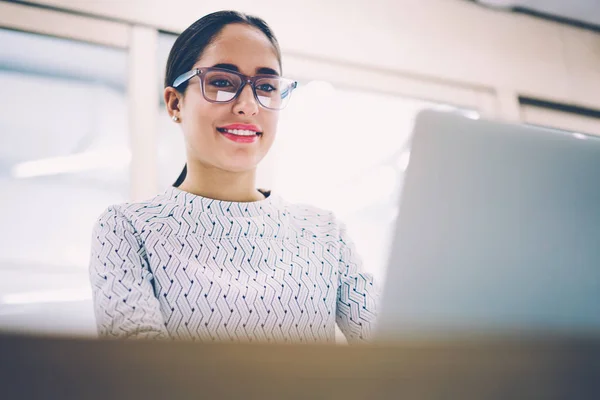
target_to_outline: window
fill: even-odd
[[[524,98],[520,98],[520,111],[523,122],[530,124],[564,130],[572,132],[587,134],[591,134],[600,136],[600,111],[565,105],[549,102]]]
[[[87,267],[89,260],[92,227],[100,213],[110,204],[127,201],[129,191],[129,146],[126,92],[127,50],[40,35],[0,29],[0,83],[4,94],[0,111],[0,184],[2,213],[0,217],[2,246],[0,250],[0,327],[52,331],[95,331]]]
[[[348,231],[364,261],[365,269],[375,275],[381,282],[384,276],[389,246],[404,174],[410,158],[410,140],[415,116],[424,108],[456,109],[451,106],[386,94],[333,87],[329,82],[311,81],[297,89],[288,108],[282,112],[277,138],[272,152],[275,158],[273,172],[273,188],[289,201],[310,204],[333,211],[348,227]],[[472,110],[459,110],[469,117],[478,118],[478,113]]]

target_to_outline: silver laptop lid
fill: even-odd
[[[395,236],[392,243],[378,326],[379,337],[415,337],[481,334],[534,333],[575,335],[600,332],[600,139],[546,129],[470,119],[453,114],[425,110],[417,117],[408,169],[401,198]]]

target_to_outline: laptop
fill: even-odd
[[[400,200],[398,217],[390,253],[376,332],[379,339],[390,340],[423,339],[450,339],[481,336],[508,337],[537,336],[584,337],[600,335],[600,137],[522,125],[471,119],[452,113],[427,110],[417,115],[408,167]]]

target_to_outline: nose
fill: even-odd
[[[259,107],[254,96],[253,90],[250,84],[246,84],[239,95],[235,102],[233,106],[233,112],[240,115],[253,116],[257,114]]]

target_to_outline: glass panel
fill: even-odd
[[[0,102],[0,204],[4,211],[0,216],[1,231],[0,264],[0,329],[15,329],[32,331],[94,333],[95,329],[88,276],[88,266],[92,227],[100,213],[109,205],[127,200],[129,188],[129,158],[126,91],[127,51],[23,32],[0,30],[0,84],[5,95]]]
[[[546,108],[525,104],[521,104],[521,116],[523,121],[528,124],[557,129],[582,134],[590,134],[600,136],[600,118]]]
[[[296,89],[289,107],[282,113],[275,147],[272,151],[276,154],[274,187],[286,200],[315,205],[333,211],[344,222],[363,259],[366,270],[372,273],[381,281],[384,276],[392,230],[397,212],[397,208],[404,172],[409,162],[411,134],[415,116],[421,109],[432,108],[459,111],[472,118],[479,118],[478,113],[472,110],[457,110],[451,106],[386,94],[365,92],[347,89],[336,89],[327,82],[313,81]]]

